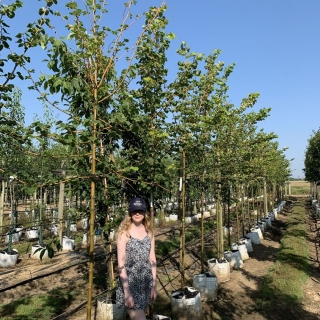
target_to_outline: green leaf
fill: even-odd
[[[166,35],[167,39],[169,39],[170,41],[176,38],[176,35],[174,33],[170,32]]]

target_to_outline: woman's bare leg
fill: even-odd
[[[145,311],[143,310],[127,310],[131,320],[146,320]]]

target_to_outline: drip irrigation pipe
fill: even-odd
[[[0,288],[0,293],[17,287],[21,285],[24,285],[31,281],[43,278],[70,268],[79,265],[84,264],[89,262],[89,258],[83,261],[79,262],[78,262],[65,266],[53,271],[30,278],[19,282],[12,285],[8,286],[4,288]],[[100,260],[110,253],[106,254],[102,254],[94,257],[94,260]],[[12,270],[15,271],[17,270]]]

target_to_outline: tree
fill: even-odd
[[[313,133],[309,139],[308,138],[308,143],[305,154],[305,158],[304,162],[305,166],[305,179],[308,181],[312,182],[316,182],[316,183],[320,181],[320,130],[318,129],[317,131],[313,131]]]
[[[141,114],[133,112],[129,120],[120,110],[117,95],[127,89],[126,85],[127,77],[132,70],[131,65],[144,33],[156,24],[157,17],[163,10],[162,6],[150,10],[148,18],[150,23],[144,26],[142,32],[132,49],[126,46],[128,39],[123,39],[124,32],[140,17],[132,18],[131,8],[137,1],[128,1],[125,5],[125,14],[119,28],[114,30],[101,24],[103,15],[107,12],[104,1],[89,1],[81,5],[73,1],[68,1],[65,6],[69,13],[64,16],[61,5],[58,11],[54,11],[57,0],[45,1],[45,3],[39,10],[39,19],[29,24],[26,31],[16,35],[16,43],[21,49],[21,53],[9,53],[6,60],[1,60],[7,64],[1,70],[5,79],[1,87],[2,100],[8,99],[8,95],[14,88],[10,82],[17,76],[22,80],[31,80],[30,89],[37,91],[44,104],[61,111],[68,116],[67,121],[58,121],[51,127],[37,120],[24,130],[19,141],[31,143],[36,139],[42,142],[45,138],[67,146],[72,153],[68,157],[75,160],[70,161],[73,182],[83,189],[88,189],[87,181],[90,181],[90,259],[89,288],[92,288],[93,273],[93,240],[95,212],[96,208],[95,201],[107,194],[106,185],[96,194],[96,187],[102,177],[115,184],[124,179],[126,174],[138,170],[132,166],[122,168],[118,166],[124,163],[114,163],[114,152],[118,148],[123,136],[122,128],[129,125],[131,120],[137,123]],[[34,69],[27,67],[31,60],[26,54],[30,49],[41,46],[47,53],[48,57],[46,61],[47,73],[42,73],[38,79]],[[1,19],[2,43],[0,50],[15,48],[8,43],[13,40],[7,31],[9,25]],[[11,6],[1,5],[1,17],[13,18],[17,9],[22,7],[23,3],[17,0]],[[58,18],[65,22],[69,34],[67,38],[56,37],[53,22]],[[116,73],[116,64],[123,56],[128,59],[128,64],[118,76]],[[91,306],[92,290],[88,290],[88,319],[91,314]],[[62,101],[51,100],[50,96],[54,99],[58,97]],[[112,37],[108,45],[107,40]],[[89,17],[89,21],[84,20]]]

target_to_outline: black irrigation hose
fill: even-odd
[[[175,255],[182,250],[180,249],[182,248],[179,248],[175,250],[170,252],[170,253],[165,256],[158,262],[157,263],[157,264],[161,264],[162,263],[173,256],[174,255]],[[185,244],[186,246],[186,247],[193,244],[193,242],[200,241],[199,237],[194,239]],[[212,235],[212,231],[209,231],[203,236],[207,238],[211,236],[209,235]]]
[[[71,310],[57,316],[57,317],[50,319],[53,320],[62,320],[66,319],[70,316],[74,314],[79,311],[87,305],[87,301],[85,301],[83,302],[75,308]],[[92,298],[95,299],[95,297]],[[94,306],[94,303],[93,304]]]
[[[78,262],[65,266],[53,271],[51,271],[47,273],[39,275],[29,279],[24,280],[15,284],[8,286],[4,288],[0,288],[0,293],[14,288],[18,286],[27,284],[29,282],[49,276],[53,274],[58,273],[62,271],[78,265],[84,264],[89,262],[89,258],[85,260],[84,261]],[[100,260],[110,254],[108,253],[106,254],[102,254],[94,257],[94,260]]]
[[[67,318],[75,313],[80,310],[87,305],[87,301],[85,301],[83,302],[73,309],[69,311],[67,311],[51,319],[52,320],[62,320],[67,319]],[[95,300],[100,296],[106,293],[113,291],[113,289],[109,290],[105,290],[102,292],[98,294],[93,297],[92,296],[92,300]],[[96,301],[93,301],[93,305],[94,305]]]
[[[3,272],[0,273],[0,276],[3,275],[11,273],[17,270],[15,269],[13,270],[11,270]]]
[[[14,269],[2,272],[0,272],[0,276],[5,275],[5,274],[19,271],[23,271],[28,270],[29,265],[27,266],[26,266],[15,268]],[[57,264],[60,262],[55,262],[57,263],[53,263],[49,266],[52,266]],[[34,271],[34,273],[39,272],[38,270],[36,271]],[[41,270],[40,268],[39,270]]]

